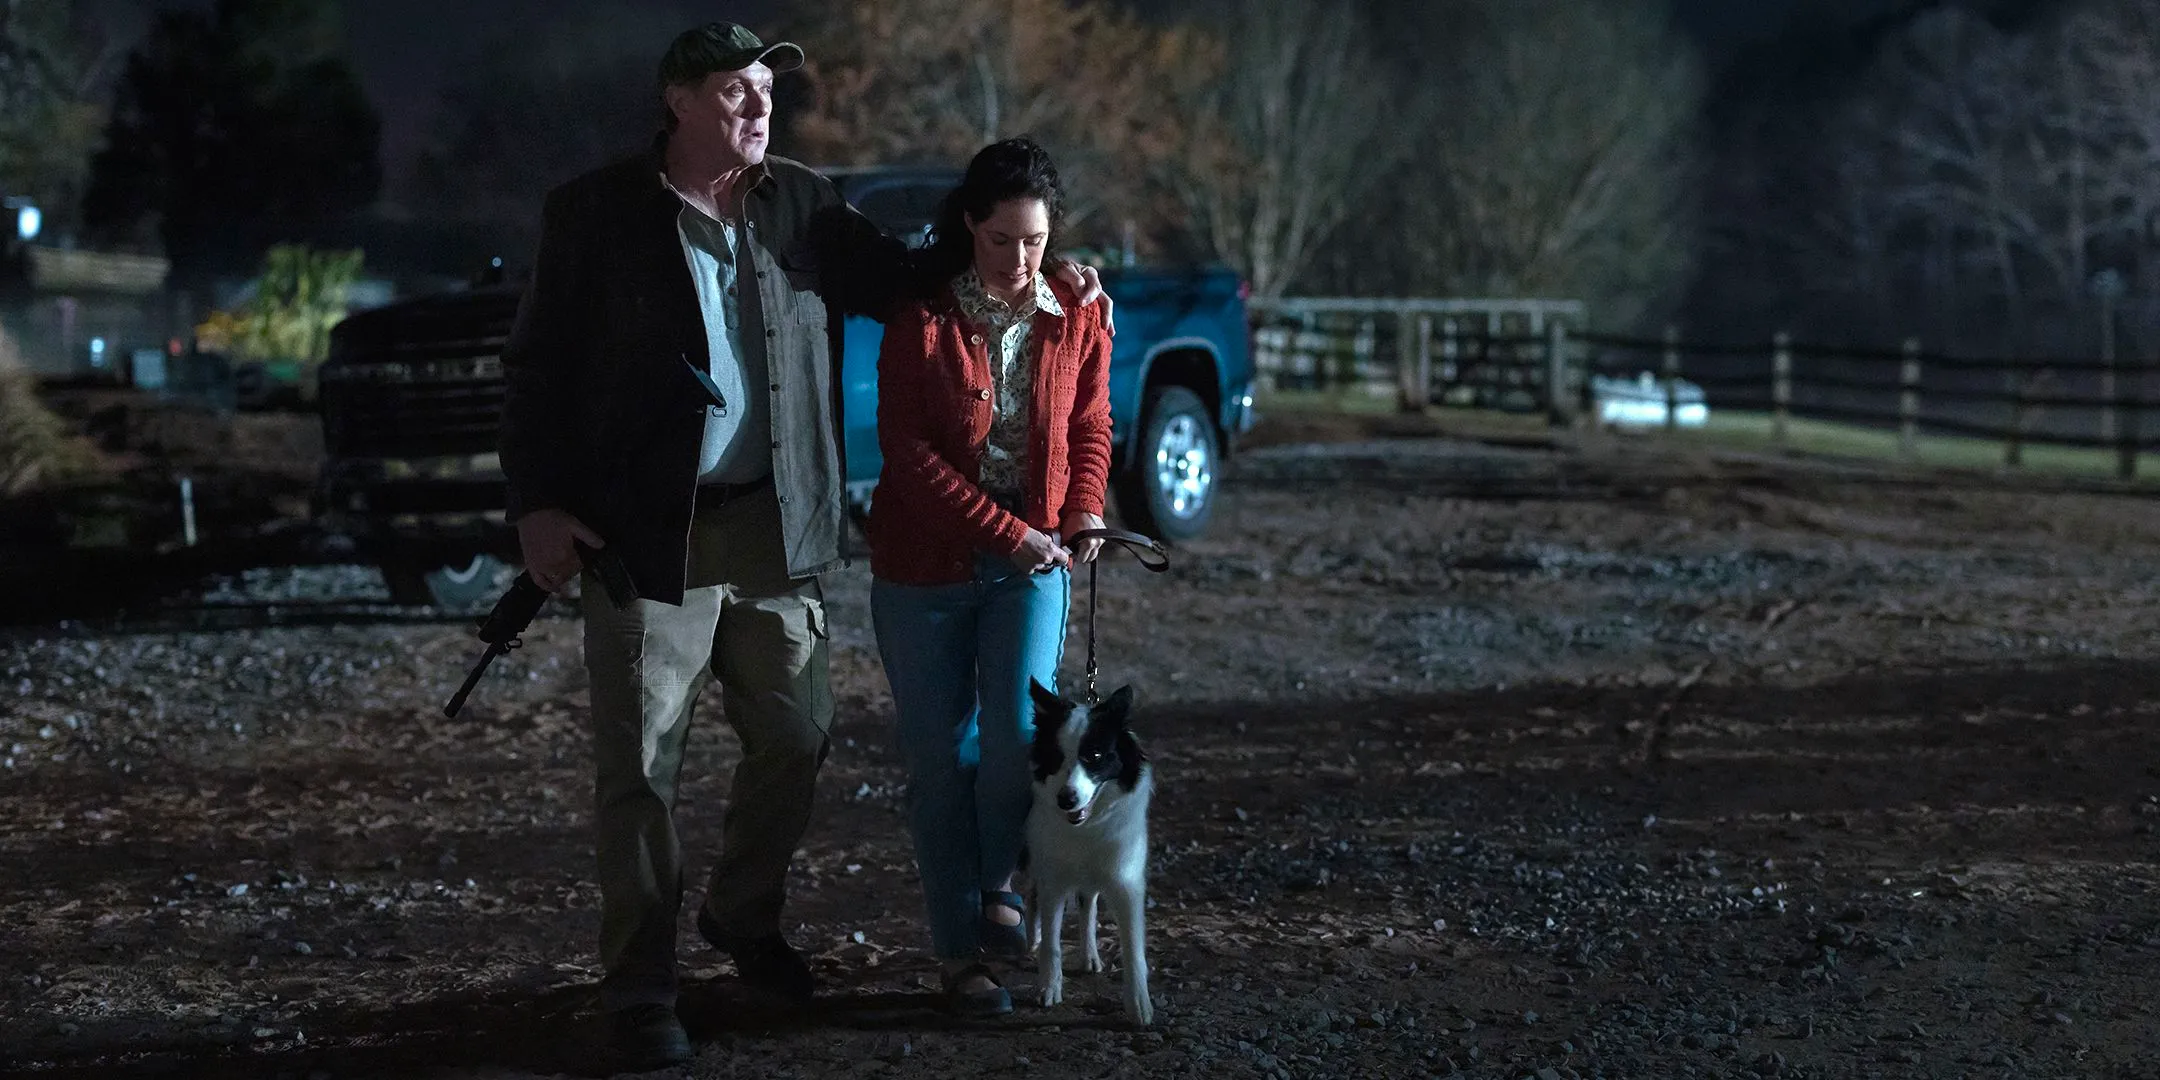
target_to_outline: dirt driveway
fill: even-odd
[[[1159,1025],[1140,1032],[1116,1015],[1115,973],[1001,1024],[956,1025],[935,1013],[882,678],[868,634],[861,569],[830,583],[842,721],[788,917],[830,990],[814,1010],[789,1013],[748,995],[684,927],[697,1077],[2032,1077],[2160,1077],[2160,838],[2152,665],[2160,648],[2160,503],[2147,495],[2017,488],[1986,478],[1669,453],[1652,443],[1602,439],[1555,448],[1412,440],[1266,448],[1241,460],[1216,530],[1160,578],[1120,564],[1103,573],[1104,670],[1139,687],[1143,736],[1160,770],[1151,925]],[[438,713],[470,656],[458,626],[340,626],[179,635],[49,633],[0,643],[0,1069],[69,1077],[144,1075],[516,1077],[587,1074],[596,892],[586,879],[588,763],[575,622],[544,621],[454,723]],[[691,838],[715,838],[734,748],[709,694],[682,794]],[[257,575],[228,589],[367,590],[365,573],[318,569]]]

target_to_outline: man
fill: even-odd
[[[744,747],[723,825],[723,847],[696,921],[700,936],[732,957],[745,981],[805,1001],[814,990],[809,968],[779,933],[786,869],[804,832],[833,714],[820,574],[838,567],[845,519],[837,372],[839,312],[879,313],[903,290],[927,288],[906,249],[846,205],[831,182],[792,160],[767,156],[773,74],[801,66],[802,50],[790,43],[765,44],[744,27],[718,22],[680,34],[659,64],[667,127],[650,152],[575,179],[548,195],[536,268],[503,356],[507,383],[501,455],[526,568],[543,587],[558,591],[579,573],[578,541],[616,553],[642,598],[618,609],[589,576],[582,591],[596,763],[596,827],[602,907],[600,999],[622,1064],[640,1069],[688,1060],[691,1047],[676,1014],[675,936],[682,895],[682,853],[671,810],[692,705],[709,671],[722,682],[726,715]],[[1092,271],[1064,270],[1090,301],[1098,291]]]

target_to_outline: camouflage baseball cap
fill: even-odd
[[[790,71],[803,66],[804,54],[797,45],[785,41],[768,45],[739,23],[715,22],[685,31],[677,36],[661,60],[658,75],[662,88],[697,82],[716,72],[738,71],[762,61],[776,73]]]

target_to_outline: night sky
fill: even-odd
[[[449,75],[504,35],[560,33],[600,6],[588,0],[347,0],[353,60],[384,117],[385,163],[392,178],[403,172],[427,137]],[[1902,5],[1895,0],[1674,0],[1679,19],[1708,47],[1713,61],[1793,26],[1796,10],[1811,20],[1856,21]],[[720,17],[786,32],[787,0],[616,0],[603,8],[623,15],[625,40],[617,48],[649,36],[654,57],[664,46],[669,30]],[[94,0],[104,6],[121,32],[138,32],[155,9],[174,6],[208,7],[208,0]]]

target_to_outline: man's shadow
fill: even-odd
[[[170,1039],[155,1043],[89,1047],[61,1058],[0,1064],[35,1066],[40,1076],[60,1080],[148,1077],[256,1078],[265,1076],[400,1077],[449,1068],[501,1068],[584,1077],[611,1076],[621,1072],[606,1051],[606,1019],[598,1012],[593,984],[540,989],[509,989],[475,995],[441,997],[376,1009],[326,1010],[301,1023],[307,1038],[240,1046],[206,1037]],[[1028,1005],[1025,985],[1014,985],[1016,1011],[1008,1017],[980,1020],[958,1018],[943,1010],[941,994],[929,989],[893,989],[894,971],[871,971],[828,977],[821,993],[808,1005],[791,1004],[726,975],[684,984],[678,1002],[679,1013],[696,1046],[734,1038],[778,1038],[809,1031],[906,1032],[997,1032],[1049,1027],[1122,1029],[1126,1021],[1115,1002],[1114,982],[1098,976],[1076,976],[1083,998],[1090,980],[1100,980],[1100,991],[1086,1006],[1044,1010]]]

